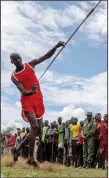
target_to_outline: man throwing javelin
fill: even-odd
[[[18,157],[18,152],[21,148],[24,142],[28,139],[29,143],[29,153],[28,164],[33,164],[37,165],[37,161],[34,158],[33,154],[34,150],[35,142],[36,137],[38,136],[40,141],[41,135],[41,126],[43,115],[45,111],[43,102],[43,98],[42,93],[40,87],[40,85],[34,70],[35,66],[39,64],[52,56],[55,52],[57,48],[64,46],[65,43],[63,42],[58,42],[58,44],[53,47],[55,48],[52,49],[46,54],[38,59],[31,60],[29,63],[22,63],[22,59],[20,55],[16,53],[13,53],[10,55],[11,63],[15,65],[16,69],[15,70],[12,74],[11,79],[12,81],[16,86],[20,92],[21,94],[21,99],[22,113],[22,117],[25,121],[30,123],[31,128],[31,132],[29,134],[26,138],[18,148],[14,148],[12,151],[14,158],[15,161],[17,161]]]

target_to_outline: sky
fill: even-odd
[[[70,119],[73,116],[78,117],[79,121],[84,120],[86,112],[91,111],[95,114],[99,111],[103,116],[107,111],[107,2],[103,0],[100,4],[71,40],[52,65],[43,77],[40,83],[44,99],[45,108],[44,121],[46,118],[50,122],[57,120],[58,116],[63,117],[63,121]],[[28,62],[32,59],[37,59],[47,53],[59,41],[66,41],[85,17],[98,1],[49,1],[2,1],[1,4],[1,129],[3,130],[10,126],[23,127],[29,125],[22,120],[21,115],[20,94],[18,90],[11,81],[11,73],[15,70],[14,66],[10,63],[10,53],[15,52],[19,53],[22,56],[23,62]],[[53,57],[38,65],[35,69],[38,79],[59,50],[57,50]]]

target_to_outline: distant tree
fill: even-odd
[[[15,126],[13,127],[6,127],[8,128],[3,131],[2,130],[2,134],[9,134],[15,131],[16,127]]]

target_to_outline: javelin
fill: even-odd
[[[51,65],[54,61],[64,48],[71,39],[79,29],[82,25],[88,18],[96,8],[100,3],[102,0],[101,0],[94,6],[96,7],[92,8],[85,18],[80,24],[69,38],[65,43],[65,44],[59,51],[51,62],[43,73],[39,79],[40,81],[41,79]]]

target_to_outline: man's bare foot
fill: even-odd
[[[32,158],[28,158],[27,162],[25,163],[31,165],[38,167],[39,167],[39,165],[38,161],[36,161]]]

